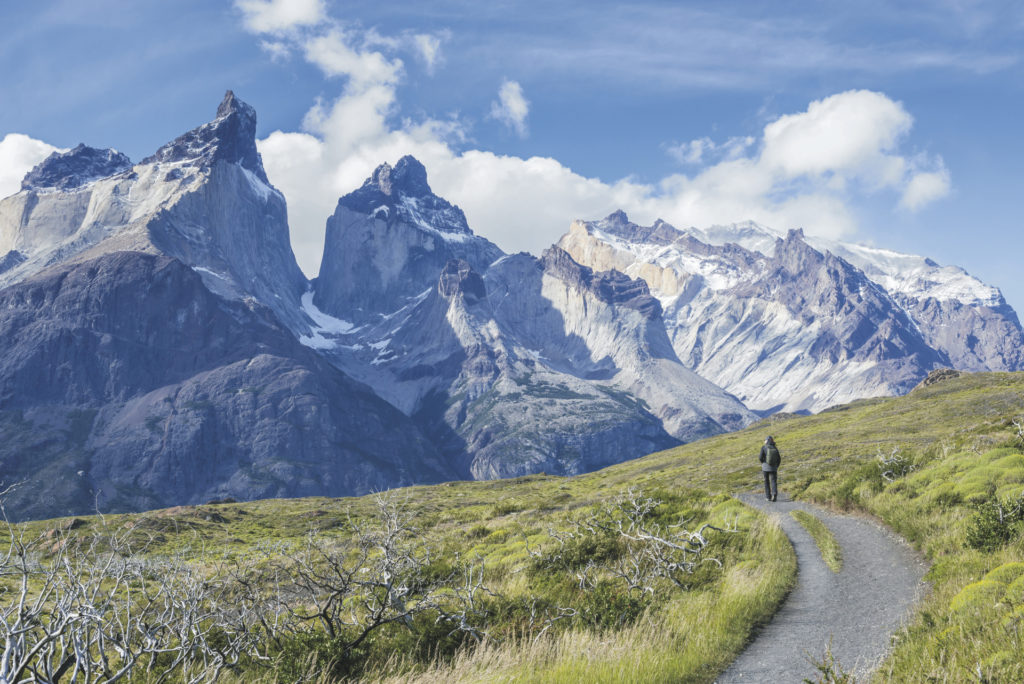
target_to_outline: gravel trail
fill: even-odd
[[[777,514],[782,528],[793,544],[798,562],[797,584],[777,613],[717,681],[721,684],[739,682],[743,683],[800,682],[806,677],[816,681],[814,667],[808,661],[808,655],[820,661],[831,638],[833,654],[843,669],[854,674],[859,682],[875,670],[889,651],[892,635],[910,615],[914,605],[928,588],[922,579],[928,567],[907,544],[882,526],[865,518],[834,514],[804,503],[791,501],[780,491],[778,503],[767,502],[762,495],[747,494],[739,497],[744,502],[766,512]],[[814,514],[832,531],[842,548],[843,568],[838,575],[827,568],[810,534],[788,513],[799,508]]]

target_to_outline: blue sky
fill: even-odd
[[[1019,130],[1024,100],[1024,9],[1019,3],[960,0],[925,2],[468,2],[341,3],[328,0],[127,2],[69,0],[60,2],[6,3],[0,9],[0,194],[14,190],[23,168],[53,147],[112,146],[138,160],[172,137],[209,119],[227,87],[258,109],[260,145],[271,180],[287,194],[296,254],[307,273],[316,275],[324,223],[339,195],[356,187],[375,165],[411,152],[426,163],[434,189],[464,207],[474,229],[506,249],[538,252],[556,240],[573,218],[597,218],[620,206],[643,223],[659,216],[677,225],[753,220],[930,256],[942,263],[955,263],[1001,289],[1015,308],[1024,308],[1024,282],[1018,277],[1019,198],[1024,178],[1024,139]]]

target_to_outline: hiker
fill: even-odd
[[[764,479],[766,499],[773,502],[777,500],[777,472],[781,459],[780,453],[776,445],[772,436],[768,436],[760,451],[759,458]]]

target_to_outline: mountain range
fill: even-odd
[[[754,224],[678,230],[662,222],[641,228],[619,212],[601,221],[577,222],[543,255],[509,254],[472,231],[461,209],[432,193],[424,166],[411,156],[378,167],[363,186],[340,198],[327,224],[321,272],[310,282],[298,268],[290,246],[285,199],[268,180],[255,142],[256,112],[228,91],[213,120],[186,133],[136,164],[119,152],[82,146],[52,155],[26,174],[21,190],[0,203],[0,480],[21,483],[6,502],[11,517],[27,518],[86,512],[135,510],[218,499],[353,494],[407,484],[540,473],[576,474],[745,425],[770,411],[817,411],[849,398],[906,392],[936,366],[1007,371],[1023,367],[1021,326],[998,292],[954,267],[940,267],[926,259],[770,230]]]

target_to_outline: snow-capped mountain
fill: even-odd
[[[929,345],[947,355],[951,364],[960,369],[969,371],[1016,370],[1024,367],[1024,348],[1017,314],[1005,301],[999,290],[982,282],[959,267],[951,265],[942,266],[927,257],[808,235],[805,240],[818,251],[828,251],[863,271],[868,278],[879,285],[903,308],[919,327]],[[766,255],[773,255],[776,242],[781,236],[770,229],[752,222],[703,229],[689,228],[683,231],[709,244],[720,245],[735,243]]]
[[[771,231],[753,223],[679,231],[662,222],[641,228],[618,212],[600,222],[578,222],[544,255],[508,254],[470,229],[462,210],[431,192],[425,167],[410,156],[379,167],[361,187],[340,198],[328,222],[321,271],[312,283],[301,273],[291,251],[284,198],[268,180],[255,144],[256,112],[228,91],[213,120],[180,136],[135,165],[120,152],[80,146],[48,158],[27,174],[19,192],[0,203],[0,473],[28,484],[6,500],[8,512],[18,519],[105,510],[134,510],[220,498],[353,494],[417,482],[586,471],[752,422],[755,410],[817,410],[847,399],[906,391],[935,366],[1009,370],[1024,367],[1024,334],[1001,295],[955,267],[941,267],[924,258]]]
[[[528,254],[504,255],[492,243],[471,233],[460,210],[430,192],[423,166],[407,156],[393,168],[382,164],[358,191],[341,198],[328,226],[323,265],[309,308],[322,327],[303,340],[328,354],[342,369],[376,388],[384,398],[421,422],[425,430],[434,425],[446,453],[459,454],[473,477],[504,476],[536,471],[578,472],[673,443],[742,426],[754,417],[740,402],[679,364],[661,320],[661,308],[643,282],[616,272],[601,273],[579,265],[565,252],[554,247],[539,259]]]
[[[26,175],[20,192],[0,201],[0,345],[0,471],[31,484],[6,502],[16,518],[108,510],[129,510],[231,497],[355,494],[392,486],[460,477],[495,477],[536,472],[578,472],[625,460],[697,436],[738,427],[755,417],[737,400],[678,364],[647,284],[616,273],[593,272],[556,249],[542,257],[508,255],[471,231],[461,210],[430,192],[425,168],[410,156],[379,168],[363,187],[341,198],[328,226],[322,274],[311,284],[298,269],[290,247],[284,199],[268,180],[255,144],[256,112],[228,91],[213,120],[185,133],[136,165],[119,152],[81,146],[49,157]]]
[[[941,267],[925,258],[807,237],[798,231],[782,236],[754,223],[680,230],[660,221],[649,227],[636,226],[620,211],[599,222],[575,222],[558,244],[580,262],[598,268],[616,268],[647,281],[665,309],[665,318],[674,348],[685,365],[741,398],[749,407],[759,410],[817,410],[856,398],[906,392],[934,367],[951,365],[968,370],[1014,370],[1022,367],[1022,332],[1016,316],[997,291],[955,267]]]
[[[461,210],[431,192],[423,164],[407,155],[393,167],[385,163],[357,190],[339,199],[335,212],[327,221],[325,247],[313,302],[321,311],[355,322],[362,322],[400,309],[412,297],[420,295],[435,283],[440,273],[450,259],[464,259],[479,273],[504,254],[495,244],[472,233]]]
[[[309,288],[291,253],[283,196],[268,184],[255,147],[255,113],[228,92],[213,121],[183,135],[134,167],[122,154],[84,147],[49,157],[26,176],[21,192],[0,202],[0,424],[0,470],[5,480],[26,483],[4,501],[16,519],[101,511],[137,510],[223,498],[353,494],[400,485],[451,479],[457,475],[411,420],[297,340],[293,330],[308,330],[311,323],[301,308],[301,297]]]

